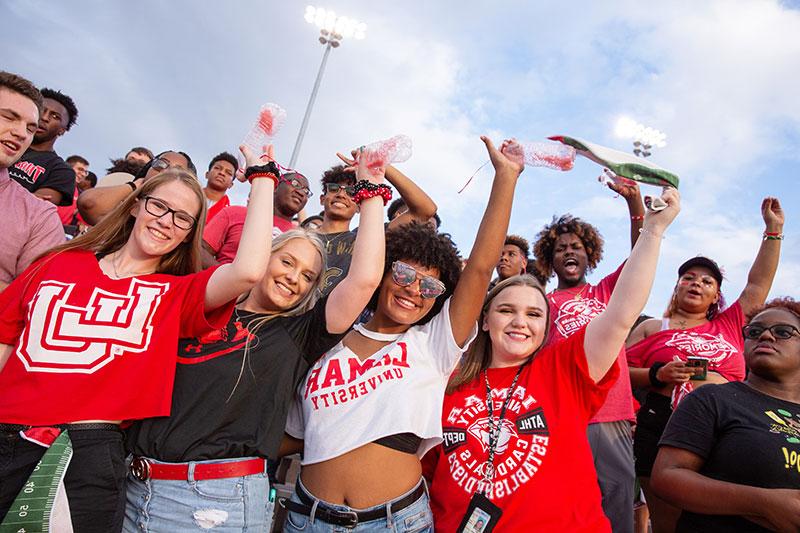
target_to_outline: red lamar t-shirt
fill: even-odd
[[[744,341],[741,333],[745,318],[738,301],[707,323],[683,330],[670,329],[657,332],[628,348],[626,356],[631,367],[648,368],[657,362],[667,363],[673,361],[674,356],[679,356],[681,360],[686,361],[687,356],[703,357],[709,360],[708,370],[716,372],[729,381],[741,381],[745,378]]]
[[[604,278],[596,285],[587,284],[579,288],[551,291],[547,297],[550,308],[551,326],[548,343],[551,344],[568,337],[582,328],[605,309],[624,265],[624,262],[612,273]],[[634,419],[633,400],[630,380],[626,378],[615,381],[608,395],[606,401],[589,423],[611,422]],[[623,344],[616,363],[620,376],[628,376],[628,367]]]
[[[102,271],[94,254],[88,251],[68,251],[36,261],[0,295],[0,343],[12,345],[12,352],[0,375],[0,422],[30,425],[53,425],[85,420],[125,420],[169,415],[179,337],[195,337],[224,326],[232,313],[233,302],[206,313],[204,302],[206,285],[214,269],[184,276],[153,274],[117,280],[107,277]]]
[[[496,531],[531,531],[598,532],[610,531],[610,525],[602,510],[601,498],[587,436],[587,425],[594,412],[602,405],[609,390],[619,375],[619,367],[613,364],[604,378],[597,384],[590,377],[583,347],[585,327],[565,341],[547,346],[522,370],[501,427],[494,463],[496,471],[488,497],[504,511],[496,527]],[[442,421],[444,441],[425,456],[423,463],[427,479],[432,479],[430,494],[436,532],[452,532],[456,530],[480,481],[488,458],[488,424],[484,373],[478,378],[445,396]],[[498,417],[518,367],[488,369],[494,416]]]

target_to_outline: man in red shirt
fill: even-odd
[[[230,205],[230,201],[226,193],[233,186],[234,178],[238,169],[238,162],[236,157],[231,154],[226,152],[222,152],[213,158],[209,164],[208,170],[205,175],[207,183],[203,190],[208,202],[208,211],[206,222],[210,222],[221,210]]]

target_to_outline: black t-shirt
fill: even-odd
[[[244,355],[249,326],[253,329],[252,320],[268,316],[236,310],[226,328],[197,339],[181,339],[170,416],[137,421],[127,432],[128,448],[132,453],[168,462],[178,462],[256,456],[276,458],[284,430],[288,411],[296,387],[312,364],[345,335],[327,333],[325,314],[326,298],[321,298],[313,309],[300,316],[273,318],[256,330],[245,359]]]
[[[37,151],[29,148],[23,155],[18,162],[8,169],[10,177],[32,193],[41,188],[51,188],[63,194],[59,206],[68,206],[73,204],[76,178],[73,169],[60,157],[53,151]]]
[[[351,262],[353,249],[356,236],[356,230],[343,232],[326,234],[318,234],[325,245],[327,268],[322,285],[322,293],[326,295],[330,293],[333,289],[348,273]]]
[[[687,450],[703,458],[704,463],[699,473],[711,478],[738,484],[767,488],[800,489],[800,405],[788,402],[763,394],[740,382],[732,382],[727,384],[702,386],[682,400],[672,415],[659,444]],[[741,517],[731,516],[703,515],[684,511],[681,515],[676,532],[762,532],[767,530]]]

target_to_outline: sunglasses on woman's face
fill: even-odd
[[[411,266],[400,261],[395,261],[392,265],[392,279],[396,284],[404,287],[410,285],[416,281],[419,276],[420,282],[420,286],[419,290],[422,297],[428,299],[435,298],[443,294],[446,289],[445,285],[439,280],[431,276],[427,276],[420,274]]]
[[[764,331],[769,330],[771,335],[776,339],[781,340],[786,340],[795,335],[800,335],[800,331],[795,326],[787,324],[777,324],[767,327],[757,324],[745,325],[742,330],[744,338],[750,340],[755,340],[761,337]]]

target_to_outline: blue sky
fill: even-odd
[[[346,41],[332,53],[297,166],[312,179],[311,212],[317,209],[320,173],[336,162],[334,153],[402,132],[414,139],[414,156],[400,168],[419,182],[438,203],[444,226],[467,255],[484,206],[491,177],[488,165],[461,196],[455,193],[486,157],[478,135],[538,140],[553,134],[568,134],[627,151],[631,142],[613,136],[615,119],[624,114],[668,133],[667,145],[650,158],[680,175],[684,209],[665,239],[656,284],[646,311],[660,315],[666,304],[681,261],[700,252],[716,259],[727,271],[723,289],[731,302],[742,289],[763,229],[758,206],[763,195],[780,197],[788,217],[782,260],[772,294],[800,296],[800,254],[796,229],[800,143],[800,69],[800,14],[797,3],[762,0],[721,0],[648,4],[633,1],[599,2],[369,2],[338,0],[320,5],[368,23],[365,41]],[[235,149],[264,102],[277,102],[288,111],[287,123],[275,139],[278,158],[288,162],[323,51],[316,28],[303,21],[304,2],[179,0],[101,1],[4,0],[0,5],[4,29],[1,67],[73,96],[81,110],[77,125],[55,145],[62,157],[78,152],[88,158],[96,172],[135,145],[186,150],[202,169],[218,151]],[[510,230],[531,239],[553,215],[570,212],[595,224],[606,239],[605,259],[591,279],[613,271],[629,252],[626,204],[596,182],[601,168],[581,159],[570,173],[528,168],[520,180]],[[243,203],[247,186],[236,185],[233,197]]]

